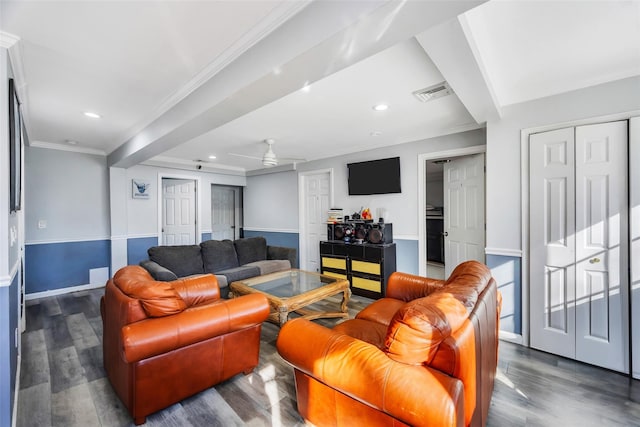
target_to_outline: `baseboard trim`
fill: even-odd
[[[499,333],[499,339],[505,341],[510,342],[521,345],[525,345],[523,343],[524,341],[522,335],[500,330]]]
[[[14,398],[14,402],[12,410],[12,424],[11,422],[12,427],[16,427],[17,423],[17,411],[19,394],[20,386],[21,361],[21,356],[22,355],[18,354],[17,361],[16,378],[15,383]],[[21,346],[18,347],[21,348]]]
[[[106,284],[86,284],[88,285],[83,285],[68,287],[46,291],[26,294],[24,299],[27,301],[36,299],[41,298],[55,296],[75,292],[79,291],[88,290],[104,287]]]

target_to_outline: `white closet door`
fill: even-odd
[[[627,121],[576,127],[576,359],[613,370],[628,372],[628,291],[627,256],[628,252]]]
[[[531,346],[542,350],[621,372],[628,372],[628,254],[627,121],[563,129],[530,135],[530,338]]]
[[[530,135],[530,319],[530,342],[532,347],[570,358],[575,358],[575,308],[574,301],[575,279],[575,233],[574,128],[568,128]]]

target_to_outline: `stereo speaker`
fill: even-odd
[[[391,243],[393,242],[392,223],[374,223],[369,225],[371,228],[368,230],[366,242],[374,244]]]
[[[337,240],[350,241],[353,236],[354,232],[354,225],[347,223],[339,223],[335,224],[327,224],[327,240]]]

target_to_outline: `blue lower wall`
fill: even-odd
[[[27,294],[53,290],[69,287],[89,284],[89,269],[109,267],[111,263],[111,240],[96,240],[90,241],[54,243],[40,244],[26,244],[25,249],[25,290]]]
[[[494,278],[497,282],[499,291],[501,292],[503,300],[501,313],[500,326],[501,330],[521,335],[522,331],[522,320],[521,303],[522,299],[521,290],[521,258],[512,256],[490,255],[486,255],[486,263],[491,270]]]
[[[19,281],[20,273],[18,272],[13,279],[10,286],[6,286],[0,287],[0,342],[7,344],[0,346],[0,425],[4,426],[8,426],[12,425],[12,418],[13,408],[16,403],[14,400],[17,376],[17,362],[18,358],[15,332],[18,327],[18,311],[19,307],[18,294]]]
[[[203,242],[209,240],[211,240],[212,236],[212,233],[208,232],[204,233],[201,233],[201,241]]]
[[[419,267],[418,240],[408,240],[394,239],[394,243],[396,244],[396,271],[417,275],[419,274]]]
[[[297,265],[292,267],[299,268],[299,233],[281,232],[250,231],[244,229],[244,236],[245,238],[261,236],[265,238],[269,246],[277,246],[295,248],[298,254],[297,259]]]
[[[144,237],[140,238],[129,238],[127,241],[127,265],[136,265],[143,261],[149,259],[148,255],[147,250],[151,247],[158,245],[158,237]]]

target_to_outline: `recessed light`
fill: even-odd
[[[310,91],[310,86],[308,82],[305,82],[304,86],[300,89],[301,91],[305,93],[309,93]]]
[[[98,114],[93,112],[87,112],[89,111],[85,112],[84,111],[84,115],[91,118],[97,119],[101,118],[101,115]]]
[[[386,104],[378,104],[371,107],[376,111],[384,111],[388,109],[390,107]]]
[[[380,131],[372,131],[371,133],[370,131],[370,136],[375,137],[381,136],[382,134],[382,132]]]
[[[68,144],[73,145],[77,145],[78,143],[77,141],[69,139],[67,139],[64,141]]]
[[[214,155],[209,155],[208,158],[212,160],[216,159],[217,157]]]

